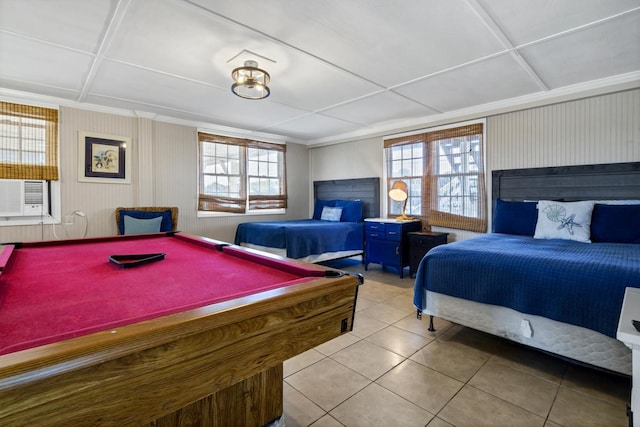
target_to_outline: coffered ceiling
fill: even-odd
[[[640,0],[276,0],[0,0],[0,96],[32,94],[78,105],[109,107],[166,118],[240,129],[253,133],[278,135],[287,140],[311,144],[398,127],[497,104],[619,82],[640,81]],[[245,100],[231,94],[231,71],[248,59],[256,60],[271,76],[271,96],[262,100]]]

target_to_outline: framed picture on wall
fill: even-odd
[[[131,138],[119,136],[99,134],[80,131],[79,133],[78,160],[78,180],[82,182],[117,183],[126,184],[130,184],[131,180],[131,169],[129,152],[131,145]]]

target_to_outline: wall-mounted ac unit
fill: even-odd
[[[46,181],[36,180],[20,180],[0,179],[0,217],[14,217],[37,216],[43,215],[48,213],[48,187]]]

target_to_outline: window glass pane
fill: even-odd
[[[231,176],[227,178],[229,190],[230,195],[233,197],[240,197],[241,178],[237,176]]]
[[[45,152],[45,144],[44,140],[24,139],[22,140],[23,144],[22,149],[28,151],[36,151]]]
[[[6,124],[4,122],[0,122],[0,137],[5,138],[18,138],[19,136],[19,131],[20,129],[18,125],[14,125]]]
[[[402,153],[401,155],[402,159],[410,159],[412,156],[412,145],[406,145],[402,146]]]
[[[21,162],[24,163],[43,165],[45,164],[45,157],[44,153],[32,152],[23,152],[22,155]]]
[[[240,163],[239,159],[235,158],[234,159],[230,159],[227,164],[228,171],[227,173],[234,175],[236,175],[240,173]]]
[[[216,146],[217,144],[207,142],[203,142],[201,146],[202,148],[202,155],[208,156],[212,156],[215,155],[216,150]]]
[[[20,159],[20,153],[16,151],[2,150],[0,150],[0,160],[4,162],[13,163],[18,163]]]
[[[390,153],[391,160],[398,160],[402,158],[402,148],[398,146],[395,146],[391,148]]]
[[[392,215],[401,215],[403,204],[403,202],[393,201],[395,200],[390,199],[389,208],[389,213]]]
[[[248,164],[248,172],[247,170],[248,175],[253,176],[258,175],[259,165],[260,164],[256,161],[249,161]]]
[[[219,157],[228,157],[228,152],[227,147],[229,147],[225,144],[215,144],[215,155]]]
[[[259,163],[258,174],[260,176],[267,176],[268,174],[268,163],[262,162]]]
[[[412,162],[412,175],[415,176],[419,176],[423,175],[423,159],[421,158],[416,159],[414,158]]]
[[[393,161],[391,165],[391,169],[390,174],[391,177],[401,177],[402,175],[402,162],[400,161]]]

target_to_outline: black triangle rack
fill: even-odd
[[[139,266],[162,260],[165,258],[166,253],[152,253],[148,254],[127,254],[111,255],[108,257],[111,262],[120,267],[125,268],[130,268]]]

